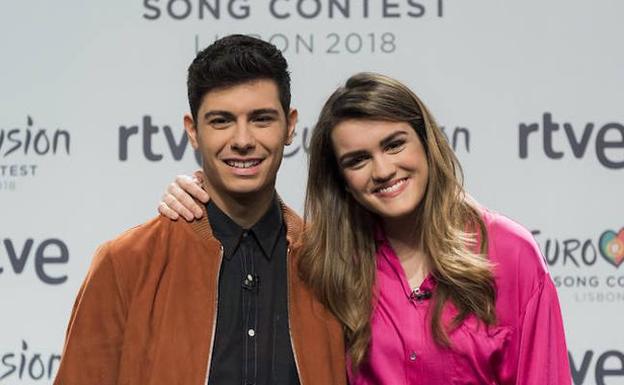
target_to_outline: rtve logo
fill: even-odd
[[[611,122],[601,125],[589,122],[583,127],[577,124],[575,128],[572,124],[567,122],[560,124],[554,121],[551,112],[545,112],[541,123],[519,123],[519,158],[526,159],[529,155],[529,145],[533,148],[531,155],[535,155],[535,148],[541,140],[544,153],[550,159],[561,159],[571,154],[576,158],[584,158],[588,149],[592,147],[598,160],[604,167],[612,169],[624,169],[624,125],[616,122]],[[556,148],[552,141],[559,142],[562,135],[565,139],[562,146]]]
[[[138,136],[134,139],[142,143],[141,144],[143,155],[146,159],[152,162],[162,161],[164,157],[170,155],[173,160],[179,161],[184,157],[187,147],[190,147],[194,154],[197,164],[201,166],[201,155],[199,151],[194,151],[189,143],[189,139],[184,129],[173,129],[167,125],[160,127],[152,123],[152,117],[144,114],[141,125],[123,125],[119,127],[119,160],[123,161],[127,161],[129,156],[129,144],[133,136]],[[165,147],[163,151],[158,151],[155,147],[161,148]]]
[[[64,270],[68,263],[69,259],[69,249],[67,245],[63,240],[56,238],[49,238],[41,240],[36,240],[33,238],[27,238],[24,242],[10,238],[4,238],[0,240],[0,276],[4,274],[12,274],[19,276],[23,274],[26,266],[30,264],[34,265],[35,274],[41,282],[51,285],[57,285],[65,283],[68,277]],[[57,265],[55,268],[51,265]],[[49,269],[53,269],[51,273]]]
[[[160,126],[154,124],[152,115],[143,115],[141,123],[132,125],[122,125],[118,127],[118,160],[127,161],[132,156],[140,156],[138,152],[142,152],[142,157],[151,162],[159,162],[165,160],[181,161],[185,156],[188,147],[192,153],[198,166],[202,165],[200,151],[194,150],[184,129],[176,128],[164,124]],[[440,126],[443,133],[455,152],[461,150],[470,153],[471,129],[464,126]],[[308,153],[312,131],[311,127],[302,124],[295,129],[294,142],[284,150],[284,158],[291,158],[300,153]]]

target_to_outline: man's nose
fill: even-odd
[[[255,139],[251,130],[248,124],[246,122],[237,124],[233,136],[231,144],[231,148],[236,151],[240,153],[245,153],[249,152],[255,148]]]

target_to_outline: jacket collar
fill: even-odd
[[[236,223],[211,200],[206,204],[206,208],[213,233],[224,247],[224,257],[229,260],[235,254],[243,239],[247,235],[253,237],[259,246],[265,258],[270,260],[280,235],[282,227],[282,214],[278,199],[273,199],[269,208],[265,214],[250,229],[245,229]]]
[[[301,244],[301,236],[304,226],[303,221],[297,213],[285,204],[279,196],[279,194],[276,194],[277,200],[279,204],[286,229],[286,236],[288,247],[295,247]],[[206,205],[196,199],[196,203],[203,209],[203,215],[200,219],[196,219],[191,222],[190,225],[193,230],[202,240],[210,242],[218,242],[212,230],[206,209]]]

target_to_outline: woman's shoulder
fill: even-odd
[[[548,273],[547,265],[533,236],[530,231],[520,224],[506,216],[487,209],[482,209],[482,216],[487,230],[488,244],[488,256],[494,265],[498,277],[507,280],[512,279],[518,283],[528,287],[535,288],[543,283],[544,278]]]
[[[500,246],[519,247],[532,247],[537,245],[530,231],[525,227],[507,216],[486,208],[481,208],[482,218],[486,226],[489,242],[500,243]]]

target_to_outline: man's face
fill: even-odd
[[[281,162],[285,145],[291,142],[298,113],[293,108],[286,117],[280,102],[277,85],[274,81],[262,79],[210,91],[205,95],[198,110],[196,123],[190,115],[185,115],[185,126],[193,147],[200,150],[203,158],[203,167],[209,186],[215,190],[211,193],[248,197],[260,193],[273,191],[277,172]]]

